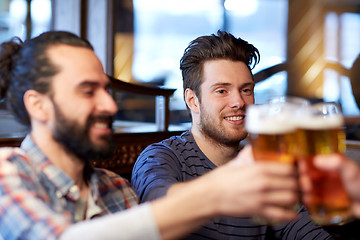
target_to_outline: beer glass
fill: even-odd
[[[298,161],[302,161],[305,173],[309,176],[312,188],[311,193],[311,198],[305,202],[309,212],[314,221],[321,225],[327,225],[342,224],[347,222],[351,219],[350,212],[350,202],[346,192],[342,184],[339,174],[335,172],[322,171],[316,168],[313,163],[314,156],[318,154],[344,153],[346,148],[346,136],[343,128],[344,124],[343,116],[337,104],[333,103],[320,103],[312,105],[303,112],[301,121],[298,121],[299,125],[298,136],[299,145],[298,152]]]
[[[277,97],[269,98],[268,103],[272,104],[283,103],[287,103],[298,106],[299,107],[305,107],[310,105],[310,101],[304,98],[292,96],[279,96]]]
[[[254,159],[256,161],[270,161],[291,164],[295,165],[297,144],[296,135],[297,128],[295,122],[291,120],[297,112],[298,107],[296,104],[292,104],[285,102],[277,102],[275,103],[269,103],[261,105],[252,105],[247,108],[246,115],[245,127],[248,133],[248,138],[252,148]],[[281,224],[278,222],[271,221],[258,218],[254,218],[254,221],[260,224],[273,225]],[[291,209],[297,210],[300,205],[296,204]]]
[[[292,104],[284,103],[267,103],[269,104],[257,105],[252,105],[247,108],[245,126],[248,133],[250,145],[251,144],[255,161],[275,161],[287,163],[294,163],[295,159],[296,141],[295,135],[297,128],[293,121],[289,120],[297,109]]]
[[[310,105],[309,101],[303,98],[290,96],[280,96],[269,99],[267,104],[259,105],[252,105],[248,107],[246,115],[245,127],[249,135],[249,141],[252,147],[255,160],[279,161],[282,162],[294,163],[297,151],[297,121],[301,120],[302,109]]]

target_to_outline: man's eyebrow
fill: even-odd
[[[78,84],[77,88],[92,87],[96,87],[101,85],[102,84],[97,81],[93,80],[86,80],[84,81],[79,84]],[[111,83],[109,80],[109,83],[108,81],[104,87],[107,88],[111,87]]]
[[[244,86],[255,86],[255,82],[251,81],[253,82],[249,82],[242,85]]]
[[[232,85],[230,83],[222,82],[217,82],[219,83],[215,83],[210,86],[211,88],[218,87],[227,86]]]
[[[232,83],[224,82],[217,82],[219,83],[215,83],[209,87],[212,87],[210,88],[222,87],[234,85]],[[244,87],[249,86],[253,86],[256,84],[253,81],[251,82],[247,82],[242,84],[241,86]]]

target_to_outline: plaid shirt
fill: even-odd
[[[41,151],[35,144],[28,135],[22,143],[21,148],[5,148],[0,150],[0,239],[56,239],[67,227],[75,222],[75,209],[76,203],[80,196],[79,190],[72,180],[60,169],[53,164]],[[95,169],[90,180],[90,187],[92,196],[96,204],[101,210],[100,216],[126,209],[138,204],[138,197],[131,188],[128,181],[113,173],[104,169]]]

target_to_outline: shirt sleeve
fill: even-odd
[[[55,212],[47,203],[46,195],[41,193],[41,189],[35,177],[25,170],[26,166],[24,159],[27,157],[17,154],[8,158],[0,157],[0,235],[5,239],[56,239],[72,222],[70,214]],[[22,165],[24,169],[18,168]],[[27,186],[33,186],[31,189]],[[18,162],[15,165],[14,161]]]
[[[181,181],[181,166],[174,151],[160,143],[151,145],[148,147],[141,153],[136,162],[133,169],[131,183],[134,189],[137,193],[140,199],[140,202],[150,201],[164,196],[171,185]]]
[[[136,240],[141,239],[156,240],[161,238],[156,224],[151,205],[148,202],[124,211],[89,221],[84,221],[71,226],[64,233],[59,240],[67,240],[80,239],[95,240],[102,239],[106,240],[111,239],[119,239]]]

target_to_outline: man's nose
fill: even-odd
[[[103,90],[97,101],[97,110],[100,112],[105,112],[110,114],[113,115],[118,111],[118,107],[117,107],[116,103],[111,95],[105,90]]]
[[[240,92],[234,92],[231,97],[230,106],[232,108],[243,108],[245,104],[245,102]]]

